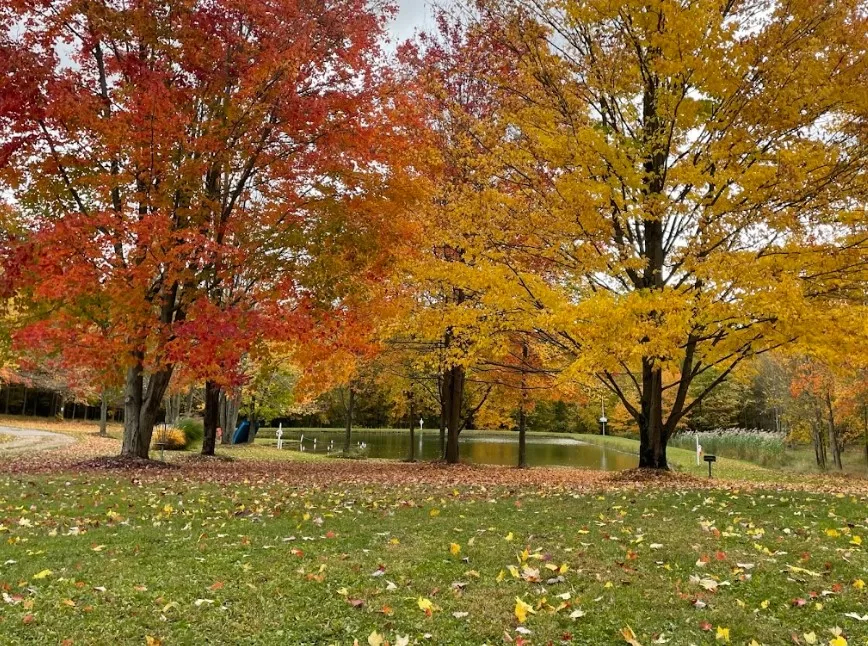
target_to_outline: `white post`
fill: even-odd
[[[601,414],[600,421],[602,428],[602,434],[604,438],[606,434],[605,429],[607,421],[608,421],[606,417],[605,410],[605,406],[604,397],[601,393]]]
[[[282,437],[283,433],[282,428],[282,423],[280,423],[278,429],[276,433],[277,441],[277,448],[278,450],[282,450]]]
[[[702,452],[702,448],[699,442],[698,435],[696,437],[696,466],[700,466],[701,462],[701,460],[700,462]]]

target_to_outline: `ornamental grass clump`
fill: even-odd
[[[174,427],[159,427],[153,432],[152,443],[152,448],[160,448],[159,445],[162,444],[165,450],[184,450],[188,443],[186,435],[182,429]]]
[[[695,449],[697,439],[705,454],[712,454],[724,457],[748,461],[764,466],[782,466],[792,462],[792,458],[787,452],[785,434],[756,429],[729,428],[702,432],[684,431],[671,438],[669,444],[677,448]]]

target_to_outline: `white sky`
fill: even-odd
[[[410,38],[417,29],[421,31],[433,29],[434,24],[431,16],[432,10],[432,0],[398,0],[399,12],[391,26],[391,31],[395,39],[399,42]]]

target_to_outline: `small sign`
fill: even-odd
[[[600,423],[604,424],[608,422],[608,419],[604,416],[602,416],[599,421],[600,421]]]
[[[714,455],[710,455],[710,454],[704,456],[704,460],[709,463],[716,462],[716,456]]]

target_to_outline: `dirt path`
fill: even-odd
[[[65,447],[74,444],[75,440],[72,436],[42,430],[28,429],[0,426],[0,435],[7,435],[15,438],[10,441],[0,443],[0,457],[18,455],[27,452],[32,452]]]

